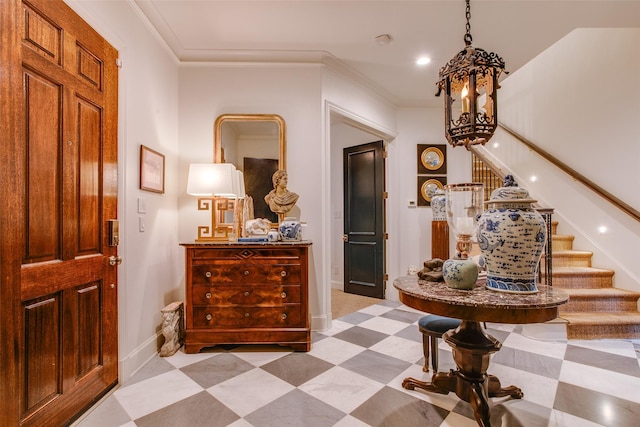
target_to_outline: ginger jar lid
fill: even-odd
[[[492,193],[487,203],[507,203],[511,202],[532,203],[536,202],[536,200],[531,199],[528,190],[517,186],[517,182],[513,181],[513,177],[508,175],[505,179],[505,186],[495,189]]]

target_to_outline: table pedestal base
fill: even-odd
[[[519,399],[523,397],[521,389],[515,386],[511,386],[503,388],[498,378],[486,373],[489,363],[490,355],[501,348],[501,343],[496,339],[485,333],[478,322],[463,320],[459,327],[444,334],[443,339],[453,348],[453,357],[457,367],[456,371],[434,373],[430,382],[425,382],[410,378],[406,378],[402,384],[403,388],[411,390],[417,388],[436,393],[445,394],[455,392],[458,397],[470,403],[479,426],[490,426],[490,419],[488,398],[509,396]]]

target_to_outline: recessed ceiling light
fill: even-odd
[[[419,57],[416,61],[416,65],[423,66],[429,64],[431,61],[432,60],[428,57]]]

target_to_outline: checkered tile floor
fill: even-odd
[[[308,353],[291,352],[286,347],[269,346],[217,346],[196,354],[185,355],[182,351],[168,358],[155,357],[135,375],[76,423],[75,427],[252,426],[311,426],[468,427],[476,426],[470,406],[451,393],[447,395],[402,389],[401,381],[408,376],[428,381],[429,375],[422,372],[422,345],[416,321],[424,314],[393,301],[383,302],[333,321],[332,330],[314,334],[312,348]],[[572,341],[538,341],[522,336],[519,325],[487,324],[487,332],[503,342],[503,348],[493,355],[489,372],[499,377],[504,386],[515,384],[524,391],[524,399],[490,398],[492,426],[562,426],[573,427],[606,426],[625,427],[638,426],[640,415],[640,341],[616,340]],[[455,367],[447,343],[440,342],[440,372]]]

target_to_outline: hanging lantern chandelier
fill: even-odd
[[[470,0],[466,0],[466,32],[464,36],[465,48],[461,51],[440,70],[436,96],[440,96],[441,92],[445,91],[445,132],[448,142],[454,146],[464,146],[468,150],[471,145],[484,144],[491,138],[497,125],[497,91],[499,87],[498,80],[503,70],[506,75],[504,60],[498,55],[472,46],[472,37],[470,33]],[[484,104],[480,105],[478,99],[484,96]]]

